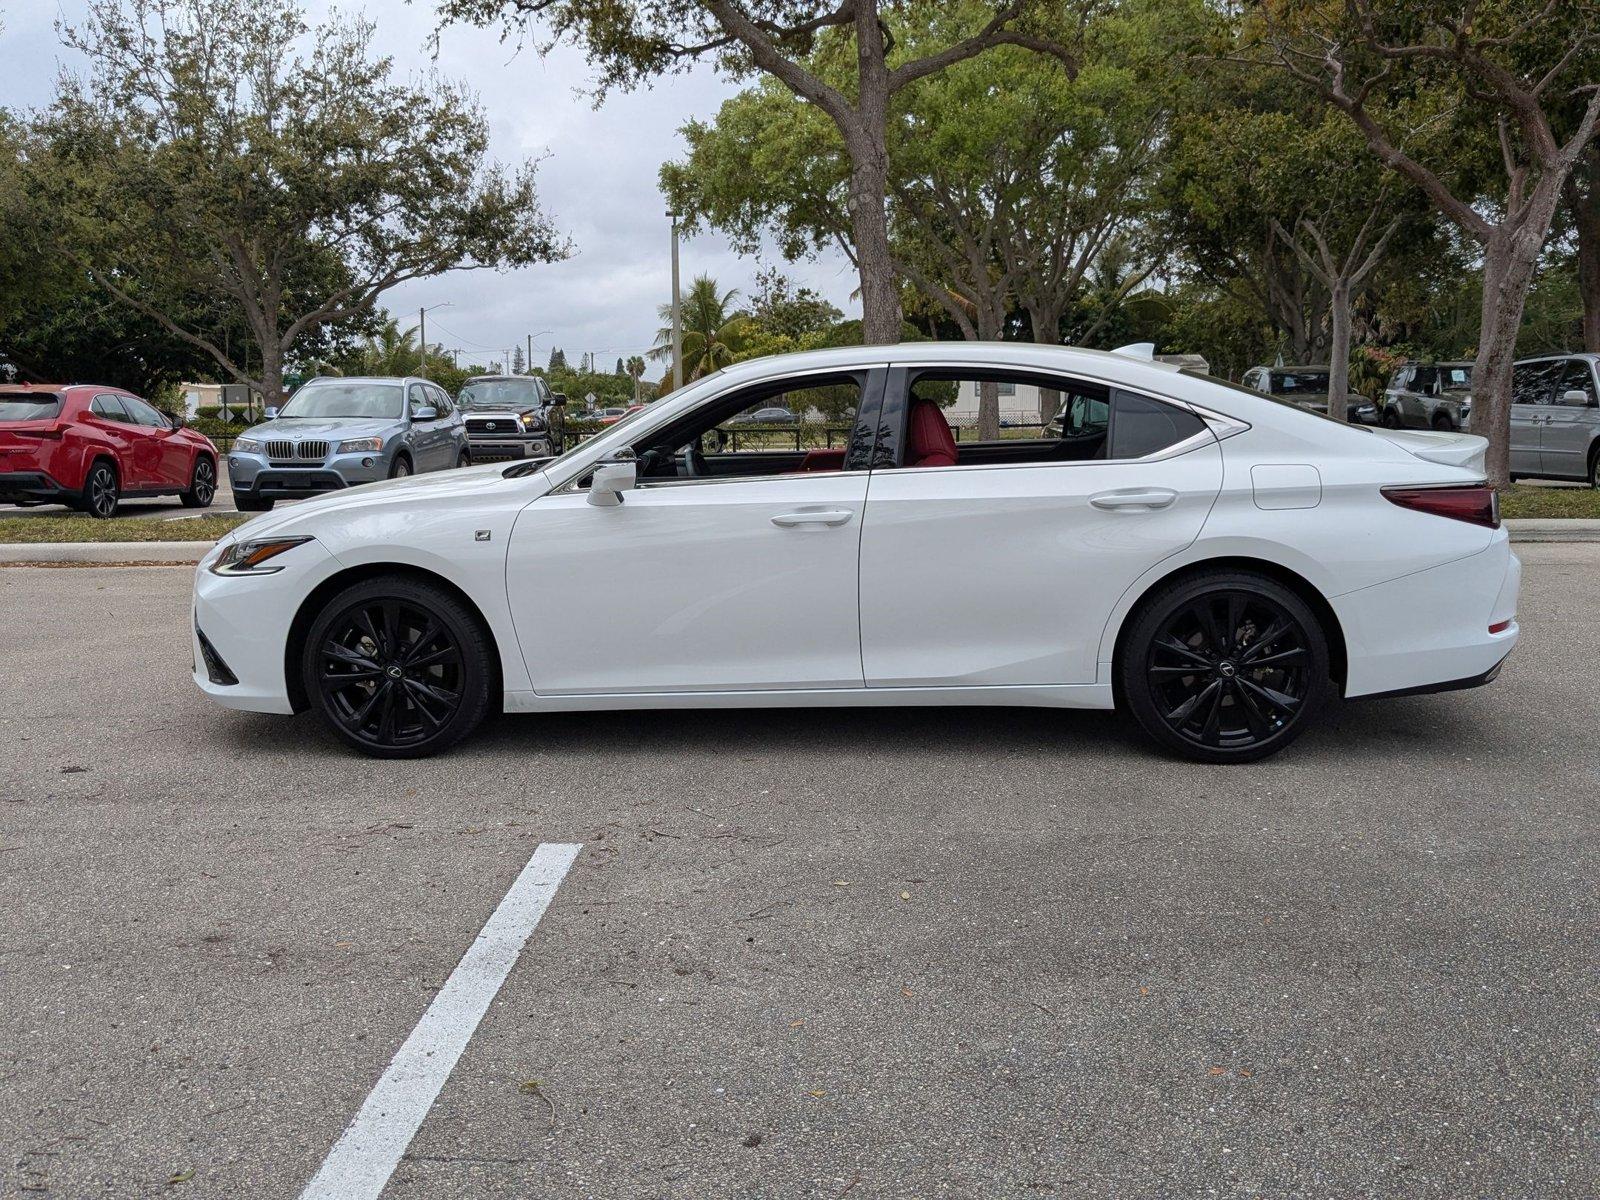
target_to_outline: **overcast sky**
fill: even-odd
[[[539,186],[544,207],[575,247],[570,261],[508,273],[460,272],[395,288],[383,302],[409,325],[419,305],[450,304],[428,314],[429,341],[461,349],[461,361],[487,362],[534,333],[534,362],[543,364],[553,343],[562,347],[573,366],[583,351],[592,350],[603,370],[651,345],[658,322],[655,308],[670,297],[670,228],[656,183],[659,164],[683,152],[677,128],[691,117],[709,117],[736,88],[707,69],[661,82],[652,89],[609,98],[599,109],[581,92],[590,76],[580,53],[564,47],[545,59],[502,43],[495,31],[451,28],[441,37],[437,66],[448,77],[465,80],[478,90],[490,125],[492,156],[509,163],[540,157]],[[76,0],[0,0],[0,105],[22,109],[48,104],[59,67],[79,68],[82,58],[61,45],[54,24],[81,20],[84,5]],[[360,7],[377,23],[377,51],[393,55],[400,74],[431,66],[427,41],[435,25],[433,4],[377,0]],[[681,266],[684,284],[697,273],[710,272],[723,288],[749,289],[760,263],[734,254],[722,237],[712,234],[683,243]],[[798,281],[816,288],[849,314],[860,315],[849,297],[857,282],[842,254],[786,268]],[[308,5],[314,18],[328,7],[318,0]]]

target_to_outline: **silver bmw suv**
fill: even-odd
[[[423,379],[318,377],[302,385],[280,410],[267,410],[268,421],[243,431],[227,454],[228,471],[237,509],[243,512],[269,511],[278,498],[300,498],[388,478],[467,465],[471,458],[463,421],[444,389]]]

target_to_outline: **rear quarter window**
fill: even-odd
[[[0,392],[0,422],[16,422],[54,419],[61,414],[62,398],[54,393],[13,393]]]

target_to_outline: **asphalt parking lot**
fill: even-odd
[[[0,866],[7,929],[0,954],[0,1196],[298,1196],[539,845],[583,847],[389,1182],[384,1197],[945,1196],[1591,1196],[1600,1191],[1595,1139],[1600,959],[1596,785],[1600,780],[1600,545],[1526,545],[1522,645],[1492,688],[1344,707],[1279,759],[1244,768],[1202,768],[1157,757],[1112,715],[992,710],[634,714],[502,718],[457,754],[414,764],[352,758],[306,718],[253,717],[209,706],[188,681],[188,569],[0,569],[8,633],[0,696]]]

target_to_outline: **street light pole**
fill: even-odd
[[[420,354],[421,359],[419,373],[423,378],[427,378],[427,347],[425,319],[430,307],[434,309],[451,306],[451,302],[443,302],[430,306],[419,307],[419,332]]]
[[[671,234],[672,238],[671,257],[671,286],[673,390],[679,390],[683,386],[681,308],[679,254],[679,232],[678,217],[676,213],[668,213],[672,221]]]

